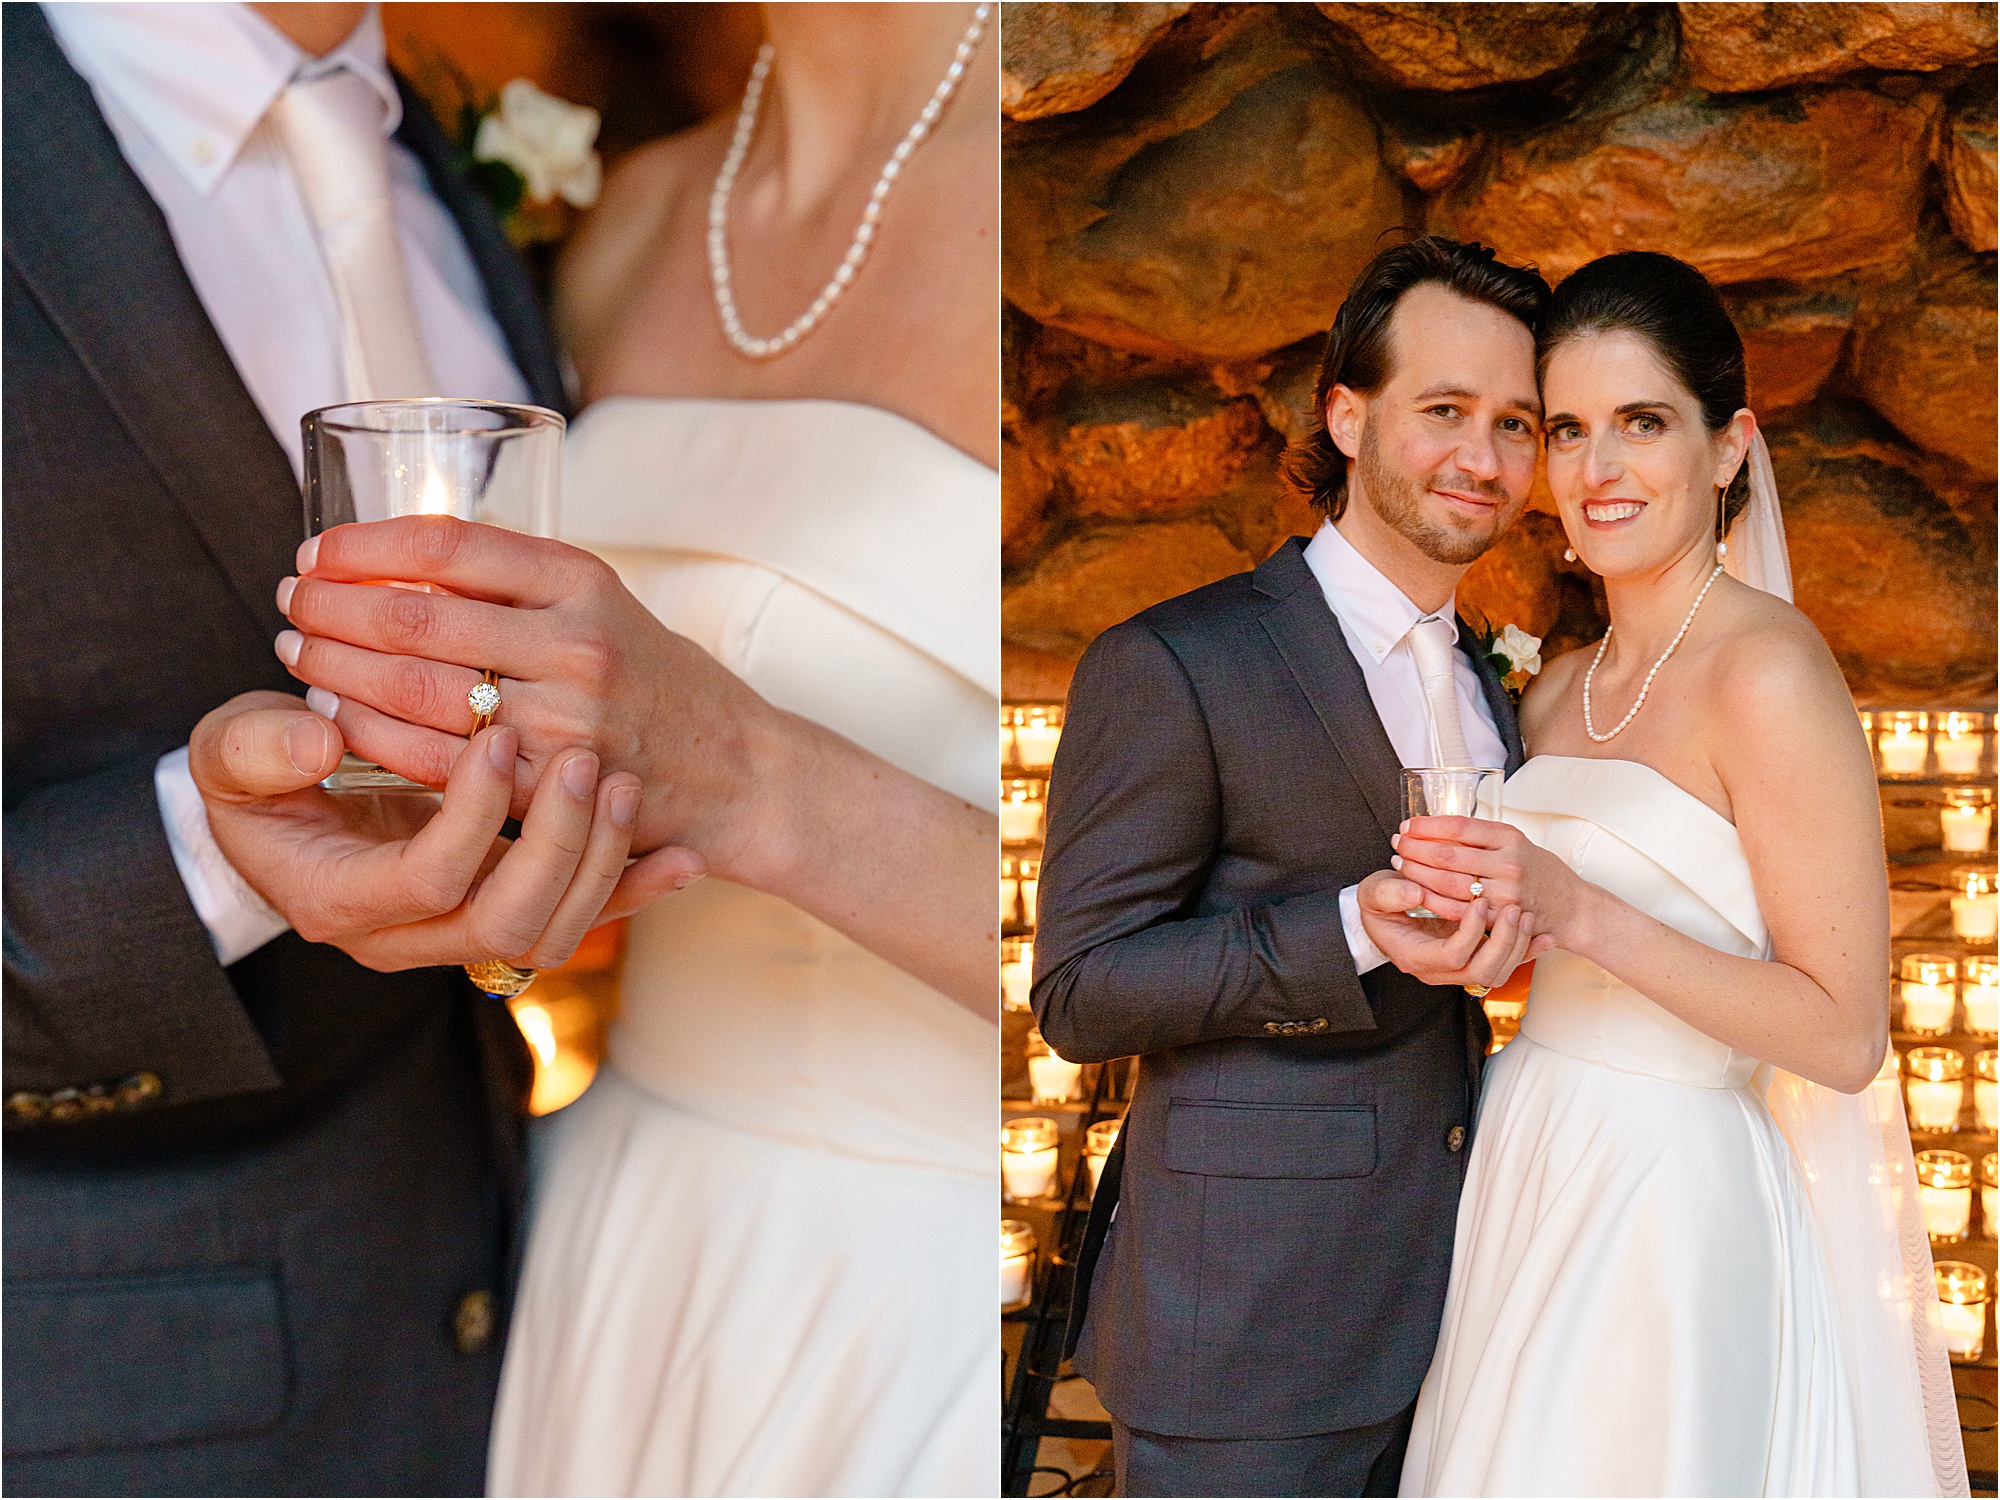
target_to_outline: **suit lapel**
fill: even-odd
[[[1488,656],[1472,648],[1475,634],[1461,615],[1457,622],[1462,644],[1481,682],[1486,700],[1502,739],[1507,758],[1505,769],[1509,775],[1519,769],[1525,757],[1513,700]]]
[[[237,373],[182,266],[163,215],[124,159],[87,86],[63,56],[38,5],[5,6],[3,125],[15,148],[4,152],[5,256],[71,346],[114,412],[182,509],[260,630],[272,635],[285,626],[272,595],[302,536],[303,511],[292,467]],[[135,556],[143,556],[143,536],[134,536]]]
[[[1378,717],[1361,671],[1302,554],[1302,542],[1295,537],[1256,570],[1257,587],[1281,601],[1263,617],[1263,626],[1315,712],[1387,839],[1401,825],[1401,764]]]
[[[568,407],[556,349],[532,282],[522,259],[509,242],[491,205],[458,169],[457,152],[424,102],[399,75],[396,82],[403,103],[402,122],[395,137],[422,163],[431,189],[453,217],[484,284],[488,305],[507,342],[515,365],[527,381],[536,403],[567,414]]]

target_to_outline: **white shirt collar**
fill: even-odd
[[[1304,549],[1304,556],[1331,608],[1351,636],[1378,666],[1417,622],[1428,617],[1342,535],[1332,521],[1326,521]],[[1457,638],[1455,596],[1436,614],[1452,626],[1454,642]]]
[[[401,102],[388,63],[379,9],[371,4],[350,37],[323,58],[311,57],[246,4],[192,0],[173,3],[73,0],[43,8],[67,57],[93,89],[114,98],[199,193],[206,195],[226,172],[281,91],[294,80],[316,78],[344,67],[371,85],[385,101],[384,134],[393,134],[401,122]]]

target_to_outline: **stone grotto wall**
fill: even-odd
[[[1981,4],[1015,4],[1003,6],[1005,395],[1004,628],[1007,696],[1059,700],[1076,657],[1099,631],[1154,602],[1254,564],[1314,518],[1276,482],[1277,454],[1303,423],[1324,330],[1356,270],[1399,230],[1426,228],[1482,241],[1556,279],[1599,254],[1657,248],[1689,260],[1719,285],[1747,343],[1752,404],[1765,426],[1783,496],[1799,602],[1829,640],[1861,704],[1991,703],[1995,685],[1995,7]],[[1529,514],[1468,576],[1460,601],[1570,648],[1602,631],[1602,586],[1561,556],[1565,543],[1545,488]]]

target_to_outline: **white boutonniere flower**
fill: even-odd
[[[526,199],[537,205],[548,205],[558,197],[577,209],[589,209],[598,199],[602,178],[601,161],[593,146],[601,123],[597,110],[570,103],[546,92],[524,77],[508,82],[500,92],[498,109],[482,117],[470,153],[475,161],[504,163],[522,177]]]
[[[1489,627],[1474,632],[1481,653],[1489,659],[1511,697],[1518,702],[1526,687],[1543,666],[1540,650],[1542,638],[1531,635],[1510,623],[1496,632]]]

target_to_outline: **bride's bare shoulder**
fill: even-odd
[[[635,279],[642,274],[662,231],[697,197],[705,207],[706,190],[720,152],[726,121],[712,120],[630,150],[608,171],[600,199],[566,243],[555,274],[555,318],[560,335],[573,348],[584,342],[624,300]]]
[[[1859,735],[1853,703],[1837,660],[1812,621],[1793,604],[1731,579],[1717,622],[1722,628],[1713,635],[1702,675],[1714,721],[1732,726],[1729,740],[1753,748],[1767,737],[1796,744],[1800,737],[1824,732]]]

